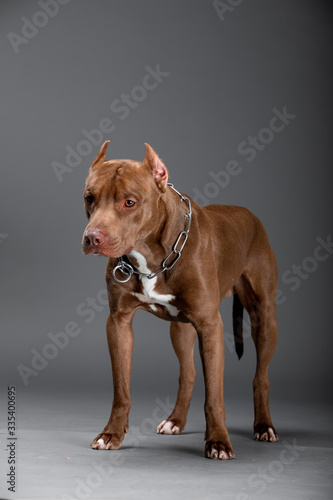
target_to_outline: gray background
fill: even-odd
[[[21,34],[23,16],[31,20],[40,7],[36,1],[1,1],[1,201],[0,251],[1,267],[1,388],[16,384],[23,423],[34,428],[26,409],[30,401],[46,421],[60,401],[63,428],[71,421],[70,409],[90,407],[101,394],[87,437],[87,444],[99,430],[96,423],[98,413],[104,426],[112,399],[110,363],[105,334],[107,307],[103,306],[90,323],[77,314],[77,307],[104,288],[105,258],[84,257],[81,251],[81,237],[86,223],[83,207],[82,191],[89,166],[98,149],[98,145],[59,183],[51,164],[56,161],[65,165],[66,145],[75,148],[84,137],[82,131],[97,128],[101,118],[110,117],[116,129],[102,138],[110,140],[108,158],[144,158],[144,142],[149,142],[164,160],[176,187],[189,195],[209,189],[210,173],[225,170],[229,160],[237,160],[243,170],[224,188],[218,188],[210,202],[247,206],[263,221],[277,257],[283,301],[278,307],[279,343],[270,368],[272,406],[300,403],[306,412],[321,404],[331,403],[332,297],[330,277],[333,259],[331,255],[293,289],[281,276],[313,255],[319,237],[326,241],[332,233],[331,145],[332,77],[331,10],[327,1],[247,0],[225,12],[221,21],[211,1],[197,0],[86,1],[71,0],[15,53],[6,33]],[[132,389],[137,412],[143,400],[152,408],[156,397],[175,399],[179,367],[168,338],[169,324],[139,311],[134,320],[135,338]],[[227,414],[233,400],[245,401],[249,407],[248,433],[252,426],[251,383],[255,367],[255,354],[251,339],[246,337],[244,358],[239,363],[227,340],[225,383]],[[36,376],[31,376],[26,387],[18,373],[18,365],[31,366],[32,348],[40,352],[50,341],[47,334],[61,332],[69,321],[75,321],[82,331]],[[275,107],[282,112],[283,107],[296,116],[250,163],[238,150],[240,143],[269,125]],[[109,105],[143,83],[146,66],[169,73],[124,120]],[[201,415],[204,395],[200,361],[196,352],[198,372],[193,405]],[[226,334],[231,332],[231,299],[221,306]],[[298,425],[297,419],[289,423],[294,430]]]

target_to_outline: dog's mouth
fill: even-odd
[[[91,254],[97,256],[103,256],[115,258],[118,258],[129,253],[133,250],[133,247],[130,247],[123,251],[120,249],[116,249],[108,247],[98,247],[90,246],[88,247],[84,245],[83,248],[83,253],[86,255]]]
[[[133,250],[133,247],[131,247],[124,251],[118,251],[120,250],[115,251],[108,249],[103,250],[103,249],[96,250],[93,252],[95,255],[99,255],[109,257],[118,258],[129,253]]]

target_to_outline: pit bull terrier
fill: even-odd
[[[257,354],[257,367],[253,383],[255,415],[254,426],[254,439],[273,442],[279,440],[270,416],[268,401],[269,384],[268,367],[277,343],[276,295],[278,274],[275,257],[262,224],[250,211],[241,207],[217,205],[201,207],[169,185],[167,168],[153,149],[146,143],[144,161],[122,160],[104,161],[109,141],[105,141],[91,166],[84,193],[85,209],[89,222],[84,232],[82,244],[84,253],[108,256],[106,278],[110,311],[107,323],[107,338],[112,366],[114,397],[110,418],[104,429],[90,444],[93,449],[119,449],[127,431],[130,406],[130,383],[133,341],[132,322],[135,311],[140,308],[171,322],[171,340],[180,364],[179,390],[175,407],[170,416],[156,428],[159,434],[180,434],[185,427],[195,376],[193,352],[196,336],[198,338],[205,383],[205,456],[214,459],[232,459],[234,455],[225,423],[223,392],[224,351],[223,325],[219,310],[221,298],[233,296],[233,323],[236,351],[240,359],[243,352],[242,321],[243,309],[247,310],[251,318],[252,334]]]

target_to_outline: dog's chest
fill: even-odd
[[[162,294],[156,291],[157,277],[150,279],[141,274],[140,279],[142,290],[139,292],[132,292],[130,293],[143,303],[149,304],[152,311],[157,312],[157,306],[163,307],[170,316],[177,317],[180,311],[172,303],[176,298],[173,294]],[[151,270],[147,266],[147,262],[144,256],[140,253],[134,250],[129,254],[137,260],[137,268],[140,273],[150,274]]]

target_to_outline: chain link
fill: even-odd
[[[131,263],[123,261],[123,257],[118,257],[118,263],[113,270],[113,276],[116,281],[120,283],[125,283],[129,281],[133,274],[135,274],[152,279],[167,270],[172,269],[181,256],[181,254],[187,241],[191,225],[192,217],[192,209],[191,200],[187,197],[181,194],[178,190],[174,188],[173,184],[168,183],[168,186],[172,188],[180,197],[182,202],[188,202],[189,211],[184,216],[184,227],[178,236],[169,255],[163,260],[161,266],[152,273],[143,273],[136,270]],[[116,275],[117,270],[126,276],[123,280],[119,279]],[[177,248],[179,244],[181,248]]]

